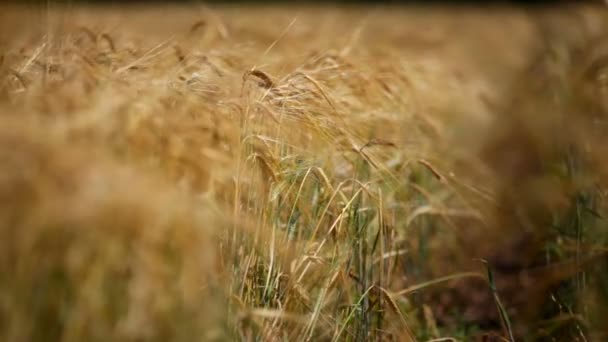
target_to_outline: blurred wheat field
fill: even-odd
[[[607,140],[608,11],[598,5],[527,8],[495,7],[342,7],[320,6],[230,7],[194,5],[121,6],[45,5],[0,5],[0,341],[204,341],[215,340],[282,341],[500,341],[504,340],[601,341],[608,337],[604,319],[608,313]]]

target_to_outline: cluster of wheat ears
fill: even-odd
[[[0,5],[0,341],[192,341],[223,340],[272,341],[432,341],[485,340],[601,341],[608,338],[605,321],[608,310],[608,214],[606,198],[608,194],[608,13],[599,4],[556,8],[458,7],[223,7],[162,5],[110,7],[47,3],[43,5]]]

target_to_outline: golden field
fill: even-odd
[[[602,341],[608,337],[604,319],[608,313],[608,225],[606,221],[608,186],[608,11],[599,5],[524,8],[489,6],[483,7],[181,6],[105,6],[47,5],[0,5],[0,341],[197,341],[220,340],[273,341],[520,341]]]

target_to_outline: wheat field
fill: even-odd
[[[598,4],[524,8],[501,6],[312,6],[102,5],[50,4],[0,5],[0,341],[29,341],[602,341],[608,338],[605,318],[608,312],[608,158],[608,11]]]

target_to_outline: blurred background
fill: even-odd
[[[329,1],[325,0],[208,0],[204,1],[196,0],[32,0],[18,1],[14,0],[8,2],[22,3],[20,2],[39,3],[97,3],[116,4],[114,5],[129,3],[229,3],[267,3],[282,4],[305,3],[323,4],[344,3],[350,3],[355,4],[359,3],[374,4],[406,4],[410,3],[417,4],[467,4],[471,3],[480,4],[517,4],[532,5],[536,4],[577,3],[600,3],[600,0],[576,1],[544,0],[333,0]]]

